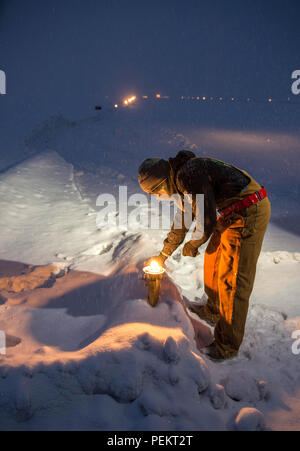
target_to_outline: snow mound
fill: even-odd
[[[217,410],[221,409],[225,406],[226,402],[226,396],[225,391],[223,386],[219,384],[216,384],[214,388],[212,389],[210,397],[213,407]]]
[[[83,396],[108,395],[120,404],[128,405],[128,410],[124,410],[132,414],[132,409],[146,417],[153,415],[168,417],[173,428],[177,417],[198,411],[196,423],[198,427],[206,427],[208,421],[200,414],[202,408],[198,398],[204,394],[204,403],[207,389],[210,383],[210,375],[205,361],[193,351],[187,339],[180,329],[154,326],[144,323],[129,323],[111,328],[84,349],[72,353],[68,352],[62,353],[50,348],[45,349],[44,353],[38,352],[20,366],[9,365],[1,366],[0,375],[0,406],[7,416],[18,422],[27,422],[35,415],[40,415],[44,405],[59,404],[64,390],[64,397],[79,397]],[[121,418],[117,417],[110,426],[117,427]],[[208,397],[206,409],[211,409]]]
[[[260,394],[258,384],[252,376],[245,371],[241,370],[241,371],[230,372],[225,383],[225,390],[228,396],[232,399],[236,401],[257,402],[260,398]]]
[[[263,414],[258,410],[254,408],[248,408],[242,408],[237,416],[235,420],[235,426],[238,431],[261,431],[265,430],[265,422]]]

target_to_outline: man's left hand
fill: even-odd
[[[158,265],[163,267],[164,265],[164,263],[167,258],[167,257],[161,254],[154,256],[144,262],[145,267],[150,265],[152,261],[156,261],[157,264],[158,262]]]
[[[198,248],[194,247],[191,243],[190,241],[186,243],[185,244],[182,250],[182,254],[183,256],[196,257],[198,254],[199,256]]]

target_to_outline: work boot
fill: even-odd
[[[206,306],[207,305],[201,305],[191,304],[189,307],[191,311],[199,316],[199,318],[203,320],[208,323],[211,327],[215,326],[219,319],[219,315],[209,312]]]
[[[224,360],[225,358],[221,353],[214,342],[207,346],[201,349],[201,352],[213,361],[220,362]]]

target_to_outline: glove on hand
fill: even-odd
[[[184,256],[197,257],[195,256],[199,255],[198,248],[194,247],[191,243],[190,241],[186,243],[185,244],[182,250],[182,255]]]
[[[150,259],[145,262],[145,266],[149,266],[151,263],[151,261],[155,260],[160,266],[164,266],[164,263],[167,258],[167,257],[161,254],[157,255],[159,256],[154,256],[150,258]]]

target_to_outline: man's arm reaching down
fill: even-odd
[[[187,233],[191,224],[187,224],[187,220],[184,220],[184,213],[182,210],[178,209],[174,219],[172,227],[167,237],[164,241],[164,245],[161,254],[167,258],[173,253],[184,240]]]

